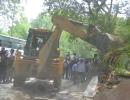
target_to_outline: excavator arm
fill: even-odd
[[[84,38],[88,35],[87,34],[85,30],[86,27],[81,23],[67,19],[67,18],[59,16],[54,16],[52,19],[53,24],[56,26],[60,26],[60,29],[63,30],[64,30],[72,34],[73,36],[78,37],[84,40],[86,39]]]
[[[70,20],[64,17],[58,16],[54,16],[52,19],[52,21],[55,26],[55,28],[52,34],[46,43],[40,51],[39,55],[40,63],[38,69],[38,77],[41,78],[47,77],[50,71],[52,64],[52,59],[59,57],[59,52],[57,50],[58,44],[59,46],[59,41],[62,31],[64,30],[72,34],[73,36],[78,37],[93,45],[103,53],[105,53],[109,50],[113,43],[114,44],[117,45],[115,46],[112,47],[116,47],[118,45],[116,44],[120,44],[118,40],[119,39],[117,39],[109,34],[109,35],[104,33],[104,34],[99,33],[101,32],[96,32],[96,35],[90,36],[88,34],[85,30],[85,26],[81,23]],[[118,41],[115,41],[116,40]]]
[[[52,21],[55,26],[59,26],[60,30],[63,30],[68,32],[74,36],[79,38],[91,44],[96,47],[99,51],[102,51],[100,52],[104,54],[106,53],[110,50],[114,48],[120,47],[123,42],[124,42],[120,37],[116,36],[106,33],[102,32],[99,28],[94,25],[93,24],[93,28],[88,27],[88,25],[86,25],[82,24],[82,23],[67,19],[67,18],[59,16],[54,16],[52,19]],[[89,30],[91,31],[88,31],[87,29],[90,28]]]

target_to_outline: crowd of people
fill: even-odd
[[[96,63],[97,59],[97,54],[94,55],[94,58],[88,59],[82,58],[77,56],[75,52],[73,55],[70,55],[70,53],[68,53],[65,58],[64,63],[64,69],[63,78],[68,80],[72,80],[74,83],[75,84],[79,83],[80,82],[84,82],[86,80],[87,76],[88,75],[86,75],[88,71],[93,64],[94,63]],[[6,50],[3,46],[0,51],[0,83],[8,83],[13,81],[13,75],[14,71],[13,64],[15,56],[15,51],[14,49]]]
[[[89,58],[89,59],[77,57],[76,53],[73,54],[71,58],[71,56],[70,53],[68,53],[65,58],[64,65],[64,73],[63,77],[68,80],[72,80],[74,83],[75,84],[80,83],[78,82],[83,82],[85,81],[87,77],[87,73],[91,66],[92,67],[94,64],[95,62],[96,64],[97,59],[96,61],[97,57],[97,54],[94,55],[94,58]]]
[[[13,70],[13,63],[15,55],[14,52],[16,51],[14,49],[6,50],[3,46],[0,51],[0,83],[7,83],[12,82],[13,72],[14,68]]]

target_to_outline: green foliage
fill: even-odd
[[[97,52],[96,48],[95,48],[89,44],[78,38],[73,37],[72,35],[66,32],[63,32],[60,39],[60,47],[62,55],[66,55],[69,51],[71,54],[75,53],[80,56],[82,57],[91,58],[92,58],[95,53]]]
[[[103,32],[106,32],[111,34],[115,32],[114,31],[116,24],[117,15],[119,14],[121,7],[123,7],[127,5],[125,2],[121,2],[117,4],[115,4],[114,5],[113,0],[108,4],[107,1],[109,0],[80,0],[80,2],[77,0],[45,0],[44,3],[44,4],[47,8],[47,14],[49,13],[51,15],[58,15],[65,16],[72,19],[80,21],[83,23],[91,24],[95,24],[100,26],[101,27]]]
[[[117,52],[120,52],[120,55],[117,60],[115,65],[114,65],[116,73],[119,74],[127,76],[130,76],[130,70],[129,72],[130,66],[130,62],[128,62],[130,58],[130,44],[129,46],[130,42],[130,28],[129,17],[128,19],[118,18],[117,20],[115,32],[114,33],[121,36],[123,38],[124,42],[124,44],[121,48],[117,49]]]
[[[34,28],[42,28],[46,29],[51,30],[52,26],[51,17],[49,16],[45,16],[39,15],[38,17],[31,22],[31,27]]]
[[[116,68],[115,71],[116,74],[119,75],[126,76],[130,76],[130,71],[127,70],[123,68]]]
[[[24,17],[22,18],[21,19],[19,23],[18,21],[15,25],[11,27],[8,33],[8,34],[13,36],[16,37],[24,39],[28,38],[27,37],[27,32],[30,26],[30,24],[29,24],[27,19]]]
[[[105,56],[105,61],[106,59],[108,65],[109,63],[113,68],[117,74],[124,75],[130,75],[130,69],[129,71],[130,67],[130,45],[129,44],[125,44],[125,46],[123,47],[121,47],[110,52],[109,52],[107,56]]]
[[[100,14],[97,19],[96,22],[97,25],[100,26],[101,30],[104,32],[111,34],[113,34],[116,26],[116,20],[115,16],[108,14]]]
[[[121,75],[130,76],[130,69],[129,71],[130,67],[130,62],[128,62],[128,59],[130,59],[130,56],[127,54],[121,54],[118,60],[118,62],[115,66],[115,70],[117,74]],[[129,52],[130,54],[130,49]],[[124,52],[124,51],[123,50],[123,52]]]
[[[0,29],[0,34],[8,35],[7,31],[6,33],[1,27]]]
[[[66,16],[73,19],[79,20],[83,22],[84,17],[85,13],[84,14],[85,10],[85,7],[83,5],[85,4],[81,3],[80,3],[75,0],[45,0],[44,4],[47,8],[47,13],[49,13],[51,15],[57,15]]]
[[[16,22],[18,21],[18,17],[20,17],[22,13],[23,9],[21,5],[20,4],[20,0],[0,0],[0,6],[1,4],[0,8],[0,12],[1,20],[4,20],[2,22],[5,26],[2,27],[7,27],[11,26]]]
[[[117,34],[123,37],[125,41],[130,43],[130,23],[128,18],[127,20],[122,18],[118,18],[116,27],[115,32],[115,34]]]

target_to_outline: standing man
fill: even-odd
[[[15,58],[14,49],[11,49],[10,52],[10,56],[9,54],[7,65],[8,63],[7,70],[7,80],[8,82],[12,82],[13,74],[13,69],[14,71],[13,67],[13,63]]]
[[[6,78],[7,64],[7,52],[3,46],[0,53],[1,58],[1,62],[0,71],[1,75],[0,76],[0,81],[1,83],[5,83],[6,82]]]
[[[78,59],[77,55],[75,54],[77,53],[73,53],[73,56],[72,54],[70,63],[69,72],[69,79],[72,79],[73,77],[73,75],[72,68],[75,63],[77,63]]]
[[[76,62],[78,58],[76,54],[77,53],[73,53],[72,57],[71,55],[71,60],[75,62],[75,60]]]
[[[69,79],[69,72],[71,57],[70,59],[70,54],[69,51],[65,58],[64,65],[64,73],[65,79]]]
[[[74,84],[77,84],[79,80],[78,71],[78,62],[75,62],[72,67],[72,79]]]
[[[65,58],[65,59],[70,60],[71,59],[70,54],[70,52],[68,52]]]
[[[85,72],[86,68],[85,69],[86,65],[84,59],[80,59],[80,61],[78,63],[78,72],[80,79],[81,82],[84,82],[85,81],[86,71]]]

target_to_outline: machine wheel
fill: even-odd
[[[58,88],[56,89],[60,90],[61,84],[61,78],[59,77],[60,78],[55,78],[54,81],[53,86],[54,84],[54,88]]]

